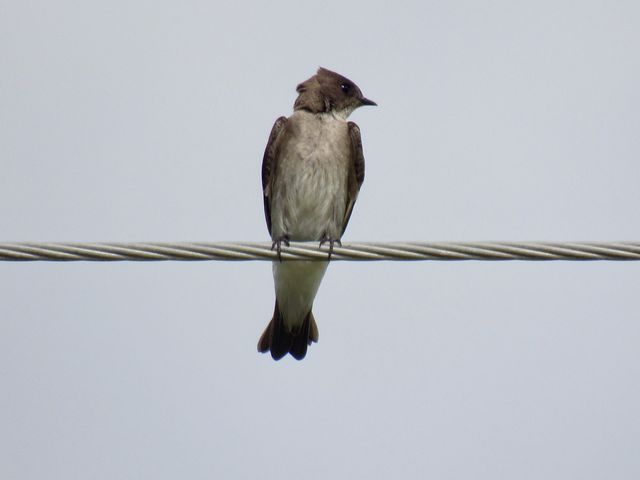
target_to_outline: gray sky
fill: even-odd
[[[267,241],[260,186],[261,156],[274,119],[291,111],[297,85],[321,65],[350,77],[379,107],[358,110],[351,118],[361,126],[367,166],[366,179],[344,240],[639,240],[640,166],[640,5],[635,1],[439,2],[257,2],[232,5],[207,1],[2,1],[0,8],[0,241]],[[333,263],[313,306],[321,337],[300,364],[289,357],[277,363],[255,351],[256,342],[273,311],[273,287],[270,263],[184,263],[104,264],[0,263],[0,477],[4,479],[417,478],[468,479],[608,478],[633,479],[640,477],[640,374],[639,263]]]

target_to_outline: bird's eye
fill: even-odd
[[[348,94],[349,93],[351,89],[351,85],[347,83],[342,83],[340,86],[341,90],[346,94]]]

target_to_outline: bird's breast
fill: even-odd
[[[298,118],[292,117],[292,134],[280,148],[272,201],[272,222],[275,223],[274,236],[287,234],[291,240],[319,240],[326,236],[337,238],[341,232],[347,200],[347,184],[351,150],[347,124],[337,119],[310,114]]]

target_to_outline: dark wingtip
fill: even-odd
[[[274,349],[272,349],[271,352],[271,358],[272,356],[273,360],[278,361],[284,357],[288,352],[286,351],[278,351]]]
[[[308,345],[318,340],[318,330],[315,321],[311,312],[306,316],[301,329],[295,334],[286,330],[283,326],[282,321],[282,315],[276,302],[273,318],[269,323],[258,342],[257,348],[260,353],[270,352],[272,358],[277,361],[286,356],[288,352],[297,360],[302,360],[306,356]]]
[[[289,352],[296,360],[302,360],[306,356],[308,344],[310,325],[309,316],[310,318],[310,311],[305,318],[303,322],[302,329],[293,337]]]

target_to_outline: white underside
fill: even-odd
[[[289,120],[294,135],[287,144],[281,146],[277,174],[272,191],[268,192],[271,198],[272,235],[276,239],[286,235],[291,240],[299,241],[320,240],[326,237],[337,239],[341,236],[348,196],[347,191],[348,170],[350,165],[351,149],[347,123],[328,114],[313,114],[306,112],[296,112]]]
[[[283,322],[288,329],[296,330],[302,323],[310,310],[322,279],[328,266],[328,262],[310,261],[273,262],[273,272],[276,298],[283,317]]]
[[[313,114],[298,110],[289,120],[289,127],[295,135],[290,142],[281,146],[277,176],[271,192],[271,209],[272,235],[274,239],[285,237],[293,241],[319,241],[327,237],[335,240],[341,237],[347,203],[347,182],[351,151],[348,127],[341,116],[326,114]],[[311,309],[321,281],[327,269],[328,262],[288,261],[284,262],[274,262],[273,269],[276,298],[287,329],[297,330]]]

